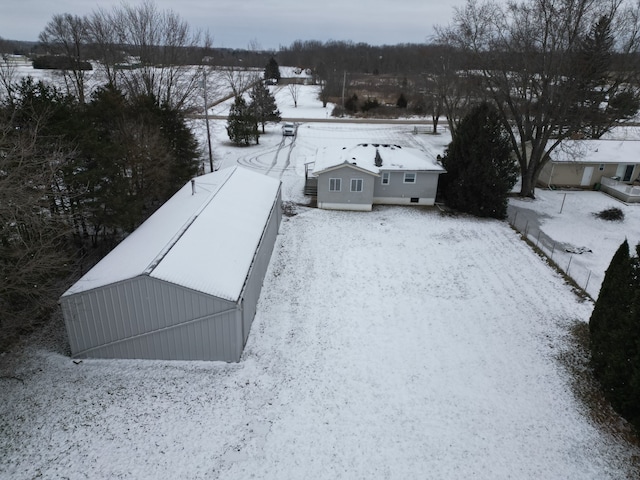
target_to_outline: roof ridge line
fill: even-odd
[[[142,272],[141,275],[150,275],[153,271],[161,262],[195,221],[206,207],[210,204],[224,186],[234,174],[238,167],[234,166],[232,171],[220,186],[220,187],[210,194],[209,197],[185,223],[158,254]]]

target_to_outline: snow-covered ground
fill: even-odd
[[[212,123],[216,166],[239,164],[282,180],[284,200],[293,204],[294,215],[284,219],[242,361],[237,364],[195,362],[71,360],[66,354],[64,334],[53,335],[52,341],[34,342],[0,360],[0,478],[264,479],[409,478],[458,479],[605,479],[638,478],[630,463],[640,452],[592,423],[587,407],[572,393],[572,376],[558,359],[569,349],[569,327],[589,319],[592,304],[578,299],[557,273],[541,261],[505,222],[443,216],[436,210],[399,207],[376,207],[373,212],[332,212],[306,207],[302,191],[305,162],[313,161],[316,148],[374,141],[441,151],[449,140],[446,136],[414,135],[409,125],[374,125],[301,122],[296,138],[283,138],[278,126],[269,126],[259,145],[240,149],[229,144],[222,120]],[[548,234],[559,237],[579,228],[565,219],[583,200],[568,198],[561,216],[548,211]],[[325,114],[311,87],[304,87],[298,118],[323,118]],[[534,210],[560,207],[546,192],[524,207]],[[203,122],[193,123],[200,136],[204,135]],[[606,253],[593,241],[594,256]],[[297,110],[281,103],[281,112]],[[617,224],[605,224],[613,236]],[[588,243],[571,237],[566,242]]]
[[[535,243],[582,287],[594,298],[598,296],[605,272],[615,252],[626,238],[633,253],[636,244],[640,242],[640,204],[626,204],[604,193],[596,191],[553,191],[542,189],[536,189],[536,200],[510,198],[509,221],[514,222],[522,232],[526,227],[529,239]],[[624,221],[603,221],[594,214],[610,208],[619,208],[624,214]]]

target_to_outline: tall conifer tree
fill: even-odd
[[[462,121],[445,153],[443,164],[447,171],[441,178],[440,189],[448,205],[458,210],[482,217],[505,218],[507,210],[507,195],[515,183],[517,174],[517,167],[510,154],[511,150],[510,143],[495,109],[487,103],[483,103],[471,111]]]
[[[251,102],[250,107],[257,121],[262,126],[262,133],[265,133],[265,124],[268,122],[279,122],[281,118],[280,112],[277,107],[275,99],[267,87],[263,82],[260,81],[255,84],[250,93]]]
[[[605,394],[616,410],[626,418],[640,426],[640,405],[638,401],[640,397],[640,283],[638,279],[638,259],[630,257],[628,243],[625,239],[615,254],[605,275],[602,286],[589,323],[591,339],[592,366]]]
[[[259,135],[257,121],[249,106],[242,96],[236,96],[234,103],[231,108],[228,118],[227,129],[228,135],[231,141],[238,145],[244,144],[248,146],[253,138],[258,143]]]
[[[265,68],[264,75],[264,79],[268,81],[272,80],[278,83],[281,77],[281,75],[278,64],[274,57],[271,57],[268,62]]]

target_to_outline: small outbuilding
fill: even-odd
[[[279,180],[239,167],[233,167],[195,178],[180,190],[145,222],[63,294],[60,300],[73,356],[79,358],[120,358],[182,360],[216,360],[234,362],[239,360],[250,331],[262,285],[281,222],[281,189]]]
[[[305,191],[315,193],[317,197],[318,208],[345,210],[371,210],[374,204],[399,205],[434,205],[439,177],[445,170],[436,159],[417,149],[388,144],[362,143],[349,148],[323,150],[319,152],[316,161],[307,167]]]

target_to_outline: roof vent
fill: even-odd
[[[376,167],[381,167],[383,162],[379,152],[377,148],[374,162]]]

